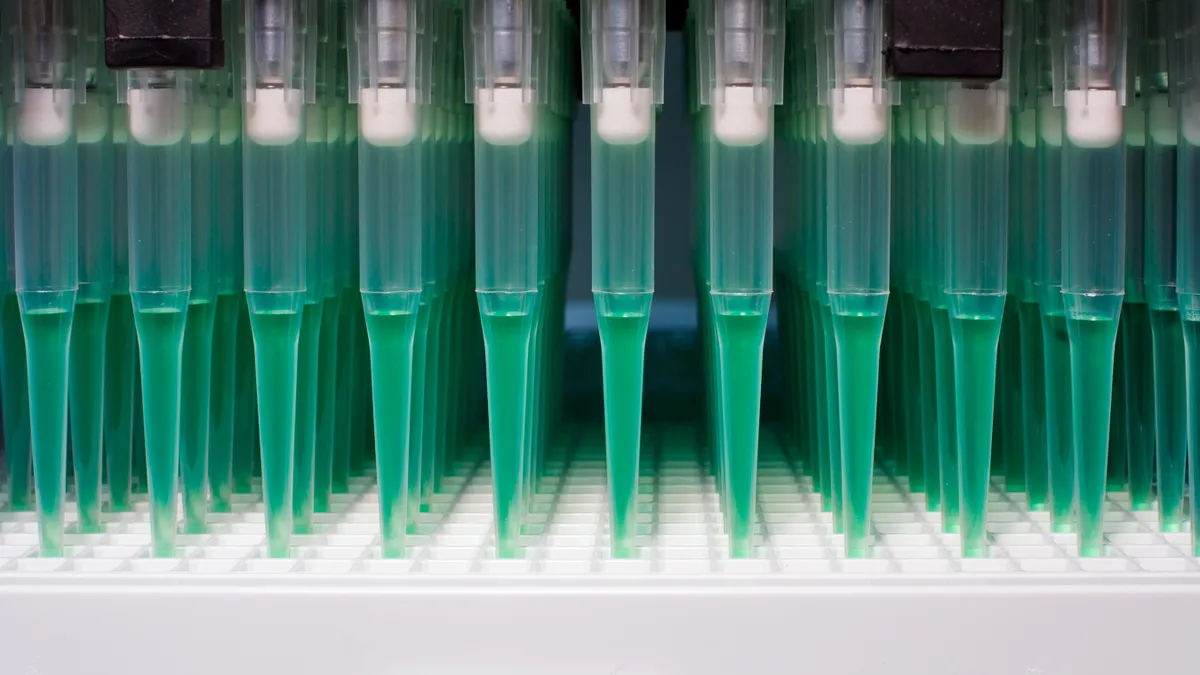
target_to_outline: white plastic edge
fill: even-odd
[[[300,91],[295,89],[270,88],[272,89],[256,89],[254,96],[254,101],[247,103],[245,112],[246,118],[246,128],[248,139],[257,144],[270,146],[287,145],[299,139],[303,130],[301,123],[303,99]]]
[[[74,100],[72,91],[65,89],[35,88],[25,88],[22,93],[22,98],[18,106],[16,125],[17,136],[26,144],[38,146],[49,146],[62,144],[71,136],[73,122],[72,109]]]
[[[762,143],[767,137],[770,127],[771,96],[769,91],[763,90],[760,98],[756,101],[754,87],[725,87],[723,94],[717,90],[713,95],[713,131],[718,141],[727,146],[753,146]]]
[[[1065,102],[1066,114],[1065,129],[1067,136],[1074,145],[1085,148],[1103,148],[1110,147],[1120,141],[1124,132],[1123,111],[1119,104],[1116,90],[1070,90],[1066,92]]]
[[[595,129],[600,138],[607,143],[617,145],[628,145],[642,142],[650,136],[653,122],[653,99],[649,88],[604,88],[601,93],[601,98],[595,118]]]
[[[950,133],[956,142],[966,145],[990,145],[1004,140],[1009,119],[1007,91],[976,88],[951,87],[948,100]]]
[[[416,105],[409,101],[407,89],[397,88],[364,88],[359,91],[359,125],[362,138],[372,145],[382,147],[398,147],[408,145],[417,135],[418,122]]]
[[[530,139],[533,133],[534,119],[534,105],[524,101],[524,90],[517,88],[496,88],[491,90],[481,89],[477,91],[476,116],[476,128],[483,140],[492,145],[519,145]]]
[[[874,89],[870,87],[846,87],[839,92],[835,90],[830,94],[832,109],[832,133],[842,144],[863,145],[873,144],[882,140],[888,131],[889,115],[888,105],[876,102]]]

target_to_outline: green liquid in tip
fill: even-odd
[[[725,467],[725,485],[729,515],[730,556],[736,558],[753,556],[755,513],[755,496],[760,420],[763,349],[768,316],[766,312],[734,314],[715,313],[715,330],[717,341],[718,411],[721,421],[720,451]]]
[[[1161,526],[1164,532],[1179,532],[1183,527],[1187,454],[1187,371],[1183,327],[1179,311],[1152,310],[1150,317],[1153,341],[1153,375],[1155,390],[1156,461],[1159,511]]]
[[[921,424],[923,429],[922,444],[926,509],[931,512],[938,512],[941,507],[942,484],[938,441],[936,351],[934,341],[932,307],[928,301],[918,300],[917,305],[917,321],[919,360],[920,365],[918,386],[921,390]]]
[[[77,302],[70,348],[69,397],[69,415],[77,500],[79,508],[79,528],[82,533],[95,533],[103,531],[101,520],[101,495],[104,430],[105,359],[109,312],[109,302]]]
[[[870,502],[874,471],[874,457],[880,350],[885,315],[853,315],[835,314],[833,319],[837,348],[841,452],[843,465],[845,548],[846,557],[865,557],[869,555],[870,537]]]
[[[188,304],[183,350],[184,358],[182,375],[181,410],[180,464],[183,483],[184,529],[187,534],[200,534],[205,531],[209,496],[209,465],[211,385],[214,323],[216,310],[215,303],[200,302]]]
[[[319,374],[319,343],[324,303],[322,299],[303,306],[299,344],[296,400],[295,457],[293,500],[293,526],[296,534],[307,534],[311,532],[314,509],[315,467],[317,435],[316,416],[318,400]]]
[[[293,529],[292,506],[295,437],[297,366],[302,316],[300,312],[251,312],[250,319],[254,339],[264,500],[266,511],[268,554],[272,557],[287,557],[290,551],[290,540]]]
[[[1023,381],[1022,416],[1023,440],[1025,444],[1025,469],[1027,504],[1030,511],[1045,511],[1048,505],[1049,482],[1047,450],[1045,360],[1040,312],[1036,303],[1024,302],[1019,304],[1018,312],[1021,335],[1021,376]]]
[[[106,341],[104,410],[105,418],[104,453],[107,466],[107,478],[112,511],[123,512],[131,509],[130,495],[132,491],[132,464],[134,425],[134,395],[136,375],[137,341],[131,298],[127,292],[111,297]]]
[[[1103,555],[1103,528],[1109,441],[1109,425],[1112,412],[1111,401],[1115,347],[1118,325],[1117,321],[1067,319],[1067,326],[1071,348],[1072,389],[1074,410],[1073,422],[1076,472],[1079,498],[1079,551],[1083,557]]]
[[[408,520],[407,528],[412,534],[417,534],[417,516],[420,512],[422,464],[427,435],[432,436],[432,423],[426,407],[431,403],[424,394],[431,375],[428,354],[431,341],[437,338],[430,335],[430,320],[433,312],[428,302],[420,305],[415,316],[413,355],[410,378],[412,391],[420,392],[419,396],[409,398],[410,413],[409,424],[409,442],[410,452],[406,453],[407,461],[406,511]]]
[[[986,525],[986,511],[990,486],[994,401],[996,394],[996,366],[1002,319],[989,317],[971,318],[950,318],[955,360],[956,428],[960,478],[960,528],[963,557],[987,556],[988,540]]]
[[[939,472],[941,480],[941,508],[942,528],[944,533],[958,533],[960,528],[960,477],[957,444],[957,423],[953,341],[951,334],[949,310],[935,306],[932,312],[935,359],[938,439]]]
[[[1123,438],[1118,439],[1114,446],[1124,446],[1128,486],[1133,510],[1151,510],[1154,506],[1153,486],[1154,482],[1156,392],[1154,356],[1156,346],[1152,331],[1150,311],[1146,303],[1124,303],[1120,328],[1119,369],[1123,372],[1124,387],[1123,406],[1118,408],[1114,399],[1113,410],[1114,419],[1120,416],[1124,418]],[[1182,334],[1178,338],[1180,353],[1182,352]],[[1109,485],[1122,484],[1109,478]],[[1110,467],[1115,465],[1110,458]]]
[[[234,419],[234,440],[232,452],[233,493],[238,494],[250,494],[252,490],[252,479],[254,472],[255,456],[258,452],[258,414],[254,339],[245,295],[241,295],[239,305],[238,333],[236,349],[236,407]]]
[[[175,308],[157,308],[135,312],[140,355],[147,473],[151,507],[152,551],[157,558],[174,556],[177,516],[177,502],[181,429],[181,396],[183,347],[187,313]]]
[[[235,438],[237,362],[237,345],[241,298],[239,294],[221,294],[217,296],[212,342],[212,357],[210,412],[209,466],[209,480],[212,499],[212,512],[227,513],[231,511],[233,490],[233,461]]]
[[[63,510],[66,494],[66,463],[69,343],[74,311],[58,309],[40,309],[21,313],[27,350],[31,441],[41,552],[43,557],[61,557],[63,553]]]
[[[597,316],[602,352],[606,454],[611,512],[612,554],[617,558],[636,557],[637,504],[640,456],[645,344],[649,322],[649,314],[611,315],[602,312]]]
[[[314,471],[314,512],[325,513],[329,511],[332,492],[332,477],[334,446],[337,440],[337,414],[339,334],[341,303],[340,294],[325,298],[321,326],[319,364],[319,385],[317,419],[317,444]]]
[[[369,312],[365,315],[370,347],[372,378],[375,393],[374,414],[383,552],[383,557],[402,557],[405,553],[405,535],[408,527],[409,455],[419,449],[410,444],[410,422],[413,409],[412,405],[414,344],[418,320],[415,312],[389,314]]]
[[[3,324],[2,349],[0,353],[0,369],[2,373],[4,434],[9,506],[13,511],[28,511],[33,509],[32,454],[30,434],[29,387],[27,376],[27,361],[24,332],[18,299],[15,294],[5,294],[0,312]]]
[[[526,414],[527,410],[526,399],[529,393],[527,378],[533,327],[533,313],[511,315],[482,315],[482,322],[485,342],[487,373],[489,427],[492,471],[494,486],[498,557],[517,557],[521,555],[519,536],[524,509],[525,461]]]
[[[1047,415],[1049,498],[1052,529],[1056,532],[1073,532],[1076,494],[1076,481],[1074,457],[1074,431],[1070,344],[1065,317],[1059,314],[1042,316],[1043,329]]]

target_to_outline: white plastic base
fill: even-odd
[[[397,672],[571,674],[887,673],[922,675],[1193,673],[1195,656],[1184,647],[1200,630],[1200,574],[1187,534],[1160,534],[1154,513],[1132,513],[1120,498],[1109,502],[1106,558],[1076,558],[1073,534],[1050,534],[1047,514],[1026,512],[1022,495],[994,492],[990,505],[991,557],[963,560],[956,536],[941,534],[941,519],[893,478],[876,477],[873,518],[876,541],[873,558],[848,561],[810,483],[772,440],[764,441],[758,501],[761,538],[753,560],[730,560],[712,473],[696,459],[684,434],[648,434],[643,456],[640,559],[610,559],[602,436],[584,434],[573,457],[552,461],[534,502],[523,560],[496,560],[493,551],[491,483],[486,464],[462,463],[419,522],[407,560],[381,560],[378,551],[378,496],[370,479],[355,479],[350,494],[335,496],[334,512],[315,516],[314,534],[295,537],[295,559],[265,559],[261,498],[239,495],[233,514],[211,514],[209,534],[179,537],[179,559],[148,558],[149,526],[144,499],[131,514],[107,514],[107,534],[67,534],[67,558],[37,558],[34,514],[0,512],[0,671],[44,675],[260,675],[267,673],[385,675]]]

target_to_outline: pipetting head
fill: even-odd
[[[359,91],[359,126],[362,137],[371,145],[386,147],[397,147],[407,145],[417,136],[417,106],[409,101],[408,90],[403,88],[365,88]]]
[[[640,143],[649,137],[652,128],[653,112],[652,94],[649,88],[607,87],[602,90],[596,117],[596,130],[601,139],[610,144],[623,145]]]
[[[477,92],[476,115],[476,129],[483,140],[493,145],[518,145],[524,143],[532,136],[534,111],[532,103],[525,102],[525,91],[520,88],[495,88]]]
[[[98,93],[90,93],[84,105],[79,107],[76,132],[78,144],[88,144],[100,142],[107,136],[111,123],[110,119],[109,108],[103,96]]]
[[[756,99],[756,88],[747,86],[730,86],[724,88],[724,94],[718,91],[713,93],[713,130],[716,137],[722,144],[730,146],[752,146],[760,144],[766,139],[770,127],[771,101],[770,92],[764,89],[759,92],[760,96]]]
[[[1124,133],[1123,112],[1115,90],[1107,89],[1093,89],[1091,90],[1067,90],[1066,95],[1066,114],[1065,129],[1067,136],[1074,145],[1086,148],[1101,148],[1110,147],[1119,141]]]
[[[25,88],[18,106],[16,128],[17,135],[26,144],[40,146],[50,146],[62,144],[70,137],[72,130],[73,91],[66,89],[42,88]]]
[[[299,89],[277,88],[259,88],[254,91],[254,100],[246,104],[246,131],[250,140],[260,145],[277,146],[290,144],[300,137],[302,130],[301,122],[303,101],[302,93]]]
[[[949,92],[948,111],[951,136],[958,142],[967,145],[988,145],[1001,141],[1005,138],[1008,119],[1008,99],[1007,92],[1001,89],[954,87]]]
[[[871,87],[847,87],[831,93],[832,105],[831,123],[833,134],[840,142],[852,145],[868,145],[876,143],[884,138],[888,130],[889,112],[888,105],[876,102],[876,90]]]

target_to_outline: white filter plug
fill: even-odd
[[[639,143],[647,139],[652,132],[653,106],[650,88],[604,88],[601,93],[601,97],[595,117],[596,133],[607,143],[617,145],[627,145]]]
[[[1118,102],[1117,92],[1113,90],[1068,90],[1065,97],[1066,113],[1065,131],[1072,144],[1085,148],[1101,148],[1110,147],[1120,141],[1124,132],[1123,111]]]
[[[254,101],[246,104],[246,129],[249,140],[260,145],[276,146],[289,144],[299,139],[302,131],[301,125],[303,98],[300,91],[295,89],[269,88],[255,90]]]
[[[183,92],[176,88],[147,89],[143,88],[133,88],[128,91],[130,134],[140,145],[157,146],[171,145],[179,142],[183,139],[186,127],[187,113]]]
[[[752,146],[760,144],[766,139],[770,126],[771,97],[769,91],[764,90],[759,100],[755,100],[755,87],[734,86],[725,88],[722,97],[720,92],[714,92],[713,129],[715,136],[722,144],[732,146]]]
[[[519,145],[532,138],[534,122],[534,105],[524,101],[524,90],[519,88],[495,88],[490,90],[481,90],[477,91],[476,116],[476,130],[487,143],[494,145]]]
[[[22,91],[22,96],[17,112],[16,131],[19,138],[26,144],[39,146],[49,146],[62,144],[71,136],[73,121],[73,91],[66,89],[36,88],[27,88]]]
[[[948,105],[950,132],[956,142],[966,145],[990,145],[1005,139],[1009,116],[1007,91],[960,87],[952,87],[949,92]]]
[[[889,111],[887,105],[876,102],[874,89],[870,87],[847,87],[839,91],[835,90],[830,94],[832,110],[832,129],[834,137],[844,144],[857,145],[869,145],[880,141],[887,135],[889,120]]]
[[[409,101],[407,89],[399,88],[362,88],[359,93],[359,125],[362,137],[373,146],[397,147],[407,145],[416,137],[418,124],[417,106]]]

